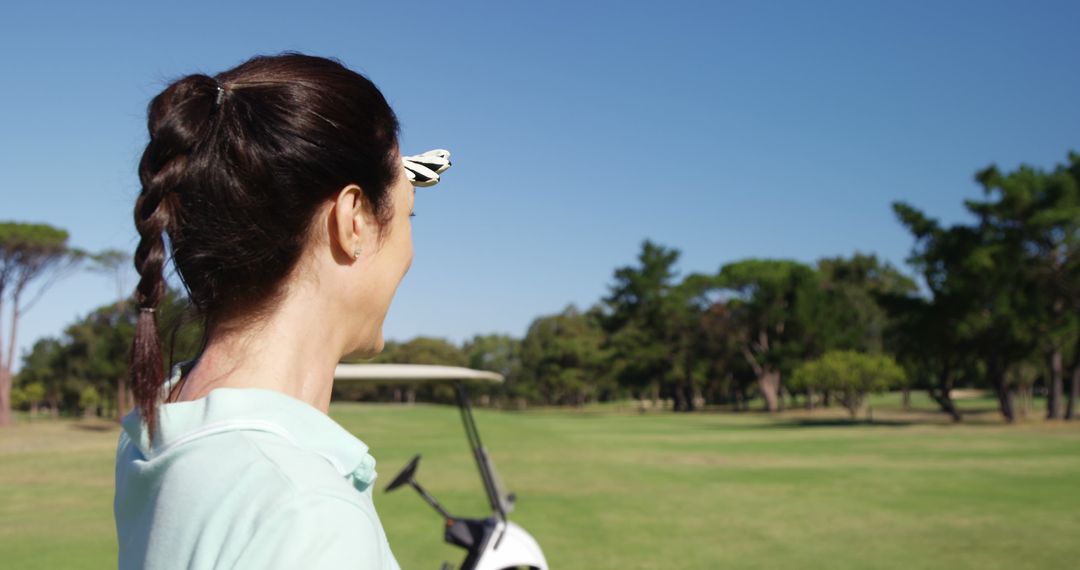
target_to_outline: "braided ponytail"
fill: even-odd
[[[403,171],[397,150],[398,120],[377,87],[366,78],[331,59],[291,53],[256,57],[215,76],[189,75],[170,85],[150,102],[148,123],[150,139],[138,167],[142,188],[134,209],[135,224],[141,238],[133,258],[140,277],[135,296],[140,311],[131,353],[130,383],[140,413],[153,440],[165,371],[155,311],[167,290],[163,273],[167,252],[208,337],[217,328],[257,317],[280,297],[286,278],[296,266],[310,239],[317,210],[349,183],[361,187],[382,229],[395,214],[390,189]]]
[[[178,195],[186,184],[187,169],[193,150],[203,142],[209,130],[210,115],[215,109],[219,92],[216,81],[204,75],[192,75],[175,82],[150,102],[148,123],[150,138],[139,165],[139,175],[142,185],[134,210],[134,219],[140,238],[133,260],[140,277],[135,293],[138,316],[130,359],[130,383],[134,397],[151,436],[151,446],[157,422],[157,406],[165,377],[162,349],[155,311],[165,292],[164,268],[166,251],[163,233],[175,234],[179,207]]]

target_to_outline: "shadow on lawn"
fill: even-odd
[[[763,429],[777,429],[819,427],[897,427],[915,425],[925,423],[915,420],[877,419],[872,421],[865,419],[827,418],[800,418],[798,419],[788,419],[776,421],[758,426]]]
[[[833,415],[822,417],[813,417],[804,413],[794,417],[777,417],[771,422],[755,426],[760,429],[776,429],[828,427],[901,427],[917,425],[957,425],[948,416],[937,410],[918,410],[914,409],[906,411],[890,410],[875,411],[871,420],[860,414],[859,418],[853,418]],[[967,425],[1001,424],[997,409],[970,408],[962,410],[963,417],[962,424]]]
[[[118,424],[111,422],[85,421],[79,421],[71,424],[70,429],[75,429],[79,430],[101,432],[115,430],[120,426]]]

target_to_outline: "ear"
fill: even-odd
[[[373,225],[373,220],[361,188],[353,183],[341,189],[336,197],[331,215],[335,225],[332,240],[346,258],[353,259],[355,250],[363,251],[377,229]]]

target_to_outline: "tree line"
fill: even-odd
[[[583,404],[632,398],[642,402],[670,401],[675,411],[724,408],[745,411],[756,400],[770,413],[792,406],[842,405],[855,415],[871,392],[924,390],[943,412],[959,422],[964,417],[952,396],[959,387],[992,390],[1004,419],[1013,421],[1032,403],[1034,393],[1046,394],[1046,417],[1075,419],[1080,373],[1080,154],[1069,153],[1067,161],[1047,171],[1023,165],[1008,174],[991,165],[975,174],[984,198],[964,202],[971,221],[947,226],[902,201],[892,205],[896,216],[913,237],[911,276],[869,254],[824,258],[812,264],[780,259],[746,259],[720,265],[715,272],[679,274],[679,250],[645,240],[634,263],[614,270],[606,295],[584,311],[573,306],[534,320],[522,338],[482,334],[459,344],[428,336],[388,344],[377,362],[459,365],[501,372],[508,382],[483,388],[482,403],[506,407]],[[117,300],[70,325],[61,337],[41,339],[23,357],[23,367],[11,383],[12,348],[0,367],[10,391],[0,382],[0,404],[26,409],[47,408],[54,414],[92,413],[111,415],[126,410],[126,356],[137,315],[119,286]],[[181,293],[170,291],[159,315],[175,360],[196,355],[202,335]],[[435,386],[374,387],[343,383],[335,387],[336,398],[388,401],[448,401],[453,397],[448,388]],[[0,300],[16,272],[17,223],[0,224]],[[88,257],[92,268],[119,276],[125,254],[108,252]],[[67,251],[65,233],[53,236],[53,251]],[[14,319],[9,340],[14,347]]]

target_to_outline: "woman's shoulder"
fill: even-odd
[[[324,413],[304,403],[282,394],[268,390],[219,388],[203,399],[164,405],[152,445],[136,410],[126,418],[117,456],[118,477],[121,472],[171,474],[174,481],[190,477],[192,482],[213,479],[242,477],[246,481],[302,492],[316,491],[337,493],[356,500],[375,480],[375,462],[366,445]]]
[[[235,561],[238,568],[344,567],[351,557],[362,560],[372,568],[396,568],[369,493],[354,488],[326,458],[268,430],[234,429],[219,432],[164,449],[147,459],[130,446],[119,453],[118,483],[116,500],[118,531],[130,544],[146,546],[155,560],[165,560],[184,549],[182,555]],[[147,560],[137,551],[121,556],[131,560]],[[322,563],[310,567],[304,560]]]
[[[269,489],[280,503],[292,496],[309,495],[327,495],[360,504],[360,493],[335,467],[327,458],[310,449],[296,445],[292,440],[275,433],[266,431],[237,429],[194,441],[177,450],[171,466],[178,478],[186,478],[186,472],[204,483],[208,478],[221,477],[226,481]]]
[[[378,517],[374,512],[336,494],[317,490],[297,491],[288,499],[277,504],[275,508],[260,519],[250,539],[237,558],[244,562],[235,568],[342,568],[349,567],[382,569],[398,567]]]

